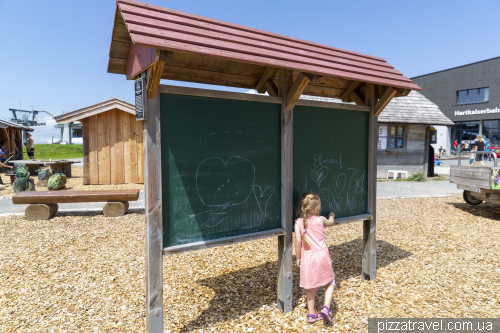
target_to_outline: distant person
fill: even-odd
[[[485,151],[486,149],[486,151],[490,151],[491,144],[487,141],[485,141],[486,145]],[[490,162],[492,159],[492,154],[485,154],[485,158],[489,160]]]
[[[455,140],[453,144],[454,148],[454,155],[457,155],[458,144],[458,140]]]
[[[33,160],[35,159],[34,154],[34,149],[35,151],[34,145],[34,141],[30,132],[26,134],[27,138],[26,144],[27,152],[28,157]]]
[[[438,156],[441,157],[443,148],[442,147],[441,145],[440,148],[438,150]]]
[[[320,215],[321,202],[319,196],[313,193],[303,193],[299,200],[297,213],[299,217],[295,222],[295,244],[297,265],[300,269],[300,287],[306,289],[306,295],[308,310],[307,318],[309,323],[314,323],[322,318],[328,324],[332,321],[333,315],[330,309],[335,285],[335,277],[328,248],[325,242],[324,227],[334,225],[334,220],[335,214],[330,211],[328,219]],[[325,296],[324,305],[319,315],[315,307],[315,297],[316,289],[325,285]]]
[[[485,151],[486,144],[485,143],[482,139],[482,136],[480,135],[479,134],[476,138],[477,141],[476,142],[474,146],[474,151]],[[483,158],[484,154],[475,154],[476,156],[476,165],[484,165]]]
[[[14,159],[18,160],[22,160],[22,156],[20,151],[18,147],[16,146],[15,145],[14,158]]]
[[[446,154],[446,150],[447,149],[443,148],[442,152],[442,156],[443,158]]]

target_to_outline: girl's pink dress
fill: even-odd
[[[307,289],[315,289],[330,284],[335,277],[333,270],[328,248],[327,248],[324,235],[323,217],[317,216],[312,216],[307,219],[306,239],[310,246],[308,246],[302,241],[302,251],[300,265],[300,287]],[[300,218],[295,221],[299,227],[302,236],[304,233],[304,228],[303,219]]]

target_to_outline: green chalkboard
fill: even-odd
[[[281,227],[280,214],[281,155],[280,130],[280,104],[168,94],[161,94],[162,201],[163,207],[164,247],[172,246],[274,229]]]
[[[321,213],[326,216],[332,210],[339,218],[368,213],[368,184],[367,180],[368,170],[368,128],[369,112],[322,108],[302,106],[294,106],[294,144],[293,160],[294,208],[296,209],[298,199],[303,192],[314,192],[320,196],[322,205]]]

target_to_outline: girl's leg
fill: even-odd
[[[324,305],[330,308],[333,298],[333,296],[335,285],[327,285],[325,288],[325,298]]]
[[[313,315],[316,313],[315,304],[315,296],[316,290],[314,289],[312,290],[306,290],[306,294],[308,310],[309,314]]]

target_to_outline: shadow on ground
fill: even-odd
[[[258,309],[265,304],[275,306],[276,300],[277,271],[278,266],[276,261],[253,267],[247,268],[216,277],[198,280],[197,283],[212,289],[216,292],[208,308],[199,316],[184,326],[181,332],[187,332],[197,327],[235,319],[241,316],[246,312]],[[361,260],[362,238],[341,244],[328,247],[332,259],[336,278],[336,290],[340,285],[340,281],[361,276]],[[377,241],[377,267],[381,268],[391,263],[408,257],[412,254],[384,241]],[[305,293],[299,286],[299,270],[295,263],[294,255],[293,276],[293,307],[297,306],[297,300]],[[324,288],[320,288],[317,293],[316,300],[316,308],[320,308],[324,298]],[[335,301],[331,304],[334,317],[337,312],[337,306]]]
[[[470,205],[464,202],[462,203],[452,202],[447,203],[463,211],[476,216],[488,218],[496,220],[500,220],[500,205],[488,202],[484,202],[476,206]]]

